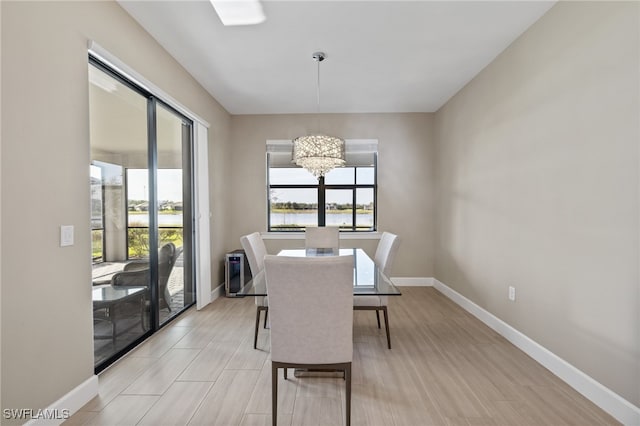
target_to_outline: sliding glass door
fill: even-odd
[[[89,70],[90,104],[91,187],[92,271],[92,284],[94,319],[94,347],[96,371],[101,370],[186,308],[195,302],[192,253],[193,238],[191,197],[192,179],[192,123],[149,93],[120,76],[96,60],[90,58]]]
[[[195,302],[192,271],[192,226],[191,179],[185,177],[191,176],[191,141],[192,129],[191,124],[169,109],[161,105],[157,105],[156,112],[157,167],[156,182],[157,205],[158,207],[156,229],[160,247],[158,263],[158,294],[157,307],[161,324]]]

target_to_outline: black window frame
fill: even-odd
[[[353,184],[326,184],[324,176],[319,178],[317,184],[271,184],[270,179],[270,153],[267,154],[267,232],[304,232],[306,226],[283,228],[273,228],[271,222],[271,194],[273,189],[317,189],[318,219],[318,226],[326,226],[326,192],[333,189],[342,190],[352,190],[352,222],[351,226],[340,226],[340,232],[352,232],[356,233],[365,232],[377,232],[377,226],[377,152],[373,152],[373,164],[365,166],[363,165],[353,165],[347,164],[345,167],[354,169]],[[363,228],[357,226],[356,216],[357,216],[357,189],[373,189],[373,223],[371,227]],[[357,178],[358,169],[373,168],[374,173],[373,180],[373,184],[357,184]]]

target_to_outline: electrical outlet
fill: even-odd
[[[515,301],[516,297],[516,292],[515,287],[511,286],[509,286],[508,289],[508,297],[510,301]]]

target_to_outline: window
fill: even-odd
[[[118,214],[119,210],[117,206],[121,200],[120,194],[123,187],[122,169],[119,165],[93,159],[90,166],[91,186],[91,221],[92,243],[92,256],[94,268],[97,264],[110,260],[117,243],[113,236],[115,227],[121,223],[121,218]]]
[[[103,202],[102,179],[102,172],[101,168],[95,165],[90,165],[90,172],[91,204],[91,229],[92,251],[92,259],[94,263],[103,261],[104,233]]]
[[[156,179],[158,207],[157,220],[159,247],[171,242],[177,247],[183,247],[183,178],[181,169],[165,168],[158,169]],[[127,201],[127,243],[128,259],[141,259],[149,256],[149,237],[148,233],[149,223],[149,205],[146,192],[148,180],[148,169],[126,169],[127,183],[126,189]]]
[[[346,163],[344,167],[331,170],[324,178],[317,179],[307,171],[291,163],[292,142],[288,141],[267,141],[268,199],[268,231],[302,231],[308,226],[338,226],[343,231],[376,231],[377,141],[359,141],[346,141]]]

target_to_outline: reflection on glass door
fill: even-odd
[[[195,302],[192,255],[191,158],[192,123],[149,94],[121,79],[101,64],[93,61],[89,66],[90,93],[91,193],[91,218],[93,273],[94,345],[96,372],[101,370],[175,316]]]
[[[158,296],[157,307],[160,325],[195,301],[195,296],[191,271],[191,235],[191,210],[191,168],[190,164],[191,124],[172,111],[158,104],[156,117],[157,161],[156,190],[158,208],[156,226],[160,249],[158,255]]]
[[[92,273],[93,318],[94,334],[94,357],[96,365],[101,365],[140,339],[150,330],[151,314],[148,305],[151,284],[148,264],[133,261],[127,251],[127,238],[126,170],[146,168],[148,155],[147,118],[147,99],[101,70],[89,65],[90,140],[91,164],[90,169],[91,185]],[[150,231],[146,228],[142,232],[147,240]]]

